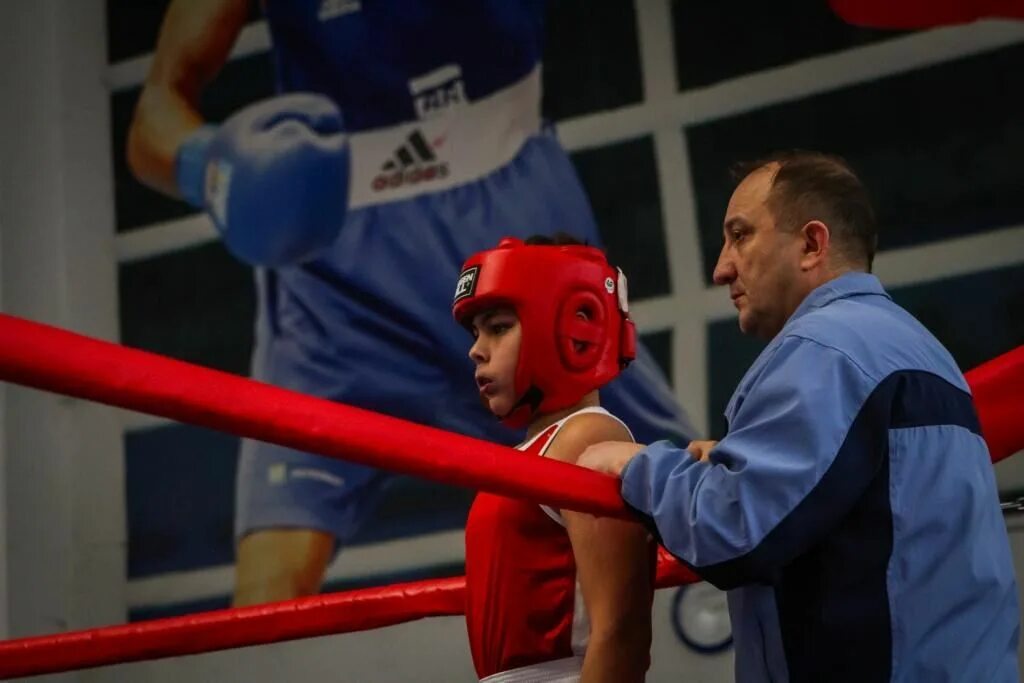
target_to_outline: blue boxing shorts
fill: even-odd
[[[509,127],[493,126],[494,114],[482,117],[489,128],[472,130],[472,116],[462,115],[459,130],[471,129],[472,144],[460,144],[458,131],[430,131],[431,122],[418,122],[352,137],[353,177],[350,185],[353,205],[337,241],[311,262],[257,272],[259,307],[252,375],[263,382],[510,446],[523,435],[506,428],[480,404],[468,351],[472,340],[450,315],[451,294],[462,264],[471,253],[494,247],[501,237],[565,232],[596,245],[600,243],[594,219],[570,160],[550,131],[541,129],[539,119],[516,140]],[[236,505],[236,537],[261,529],[290,527],[326,531],[344,545],[367,519],[391,475],[374,469],[261,442],[244,441],[239,465]],[[669,437],[685,445],[696,433],[650,355],[641,347],[637,360],[601,392],[602,404],[625,421],[641,443]],[[417,162],[401,170],[410,157]]]

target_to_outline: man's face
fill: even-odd
[[[803,298],[799,294],[803,240],[801,230],[790,231],[780,229],[768,204],[773,176],[777,167],[770,165],[756,171],[743,180],[733,193],[727,209],[724,224],[724,242],[713,276],[715,284],[729,286],[731,298],[738,311],[741,332],[768,339],[776,335]]]

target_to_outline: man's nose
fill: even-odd
[[[727,285],[736,279],[736,270],[734,262],[723,247],[713,272],[713,282],[717,285]]]

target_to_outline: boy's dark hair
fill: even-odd
[[[769,205],[781,230],[795,231],[811,220],[820,220],[830,228],[832,238],[841,257],[851,264],[862,265],[870,273],[877,245],[878,227],[870,196],[860,179],[845,160],[838,156],[807,150],[785,150],[753,161],[737,163],[732,169],[732,176],[738,184],[754,172],[770,165],[776,165],[777,169],[772,180]]]

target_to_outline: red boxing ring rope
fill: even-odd
[[[380,628],[429,617],[463,615],[465,578],[459,576],[445,579],[434,579],[303,598],[250,607],[218,610],[192,615],[50,635],[0,641],[0,678],[56,673],[113,664],[148,660]],[[661,588],[695,582],[699,579],[660,548],[655,586]]]
[[[596,514],[628,518],[615,479],[563,463],[524,455],[512,449],[304,395],[235,376],[0,314],[0,379],[213,428],[222,431],[444,482]],[[32,675],[376,628],[430,616],[463,614],[463,576],[305,598],[267,605],[0,642],[0,677]],[[966,373],[994,462],[1024,448],[1024,346]],[[659,555],[657,586],[663,587],[696,581],[697,577],[662,550]],[[376,435],[388,434],[388,445],[376,441]]]
[[[0,380],[143,412],[246,437],[418,477],[598,515],[632,519],[619,495],[618,480],[567,463],[528,456],[514,449],[298,393],[226,373],[106,342],[0,313]],[[410,400],[432,400],[425,395]]]
[[[464,576],[417,582],[309,597],[257,606],[212,611],[198,614],[42,636],[0,641],[0,678],[46,674],[120,663],[155,659],[384,627],[431,616],[460,615],[464,613]]]

